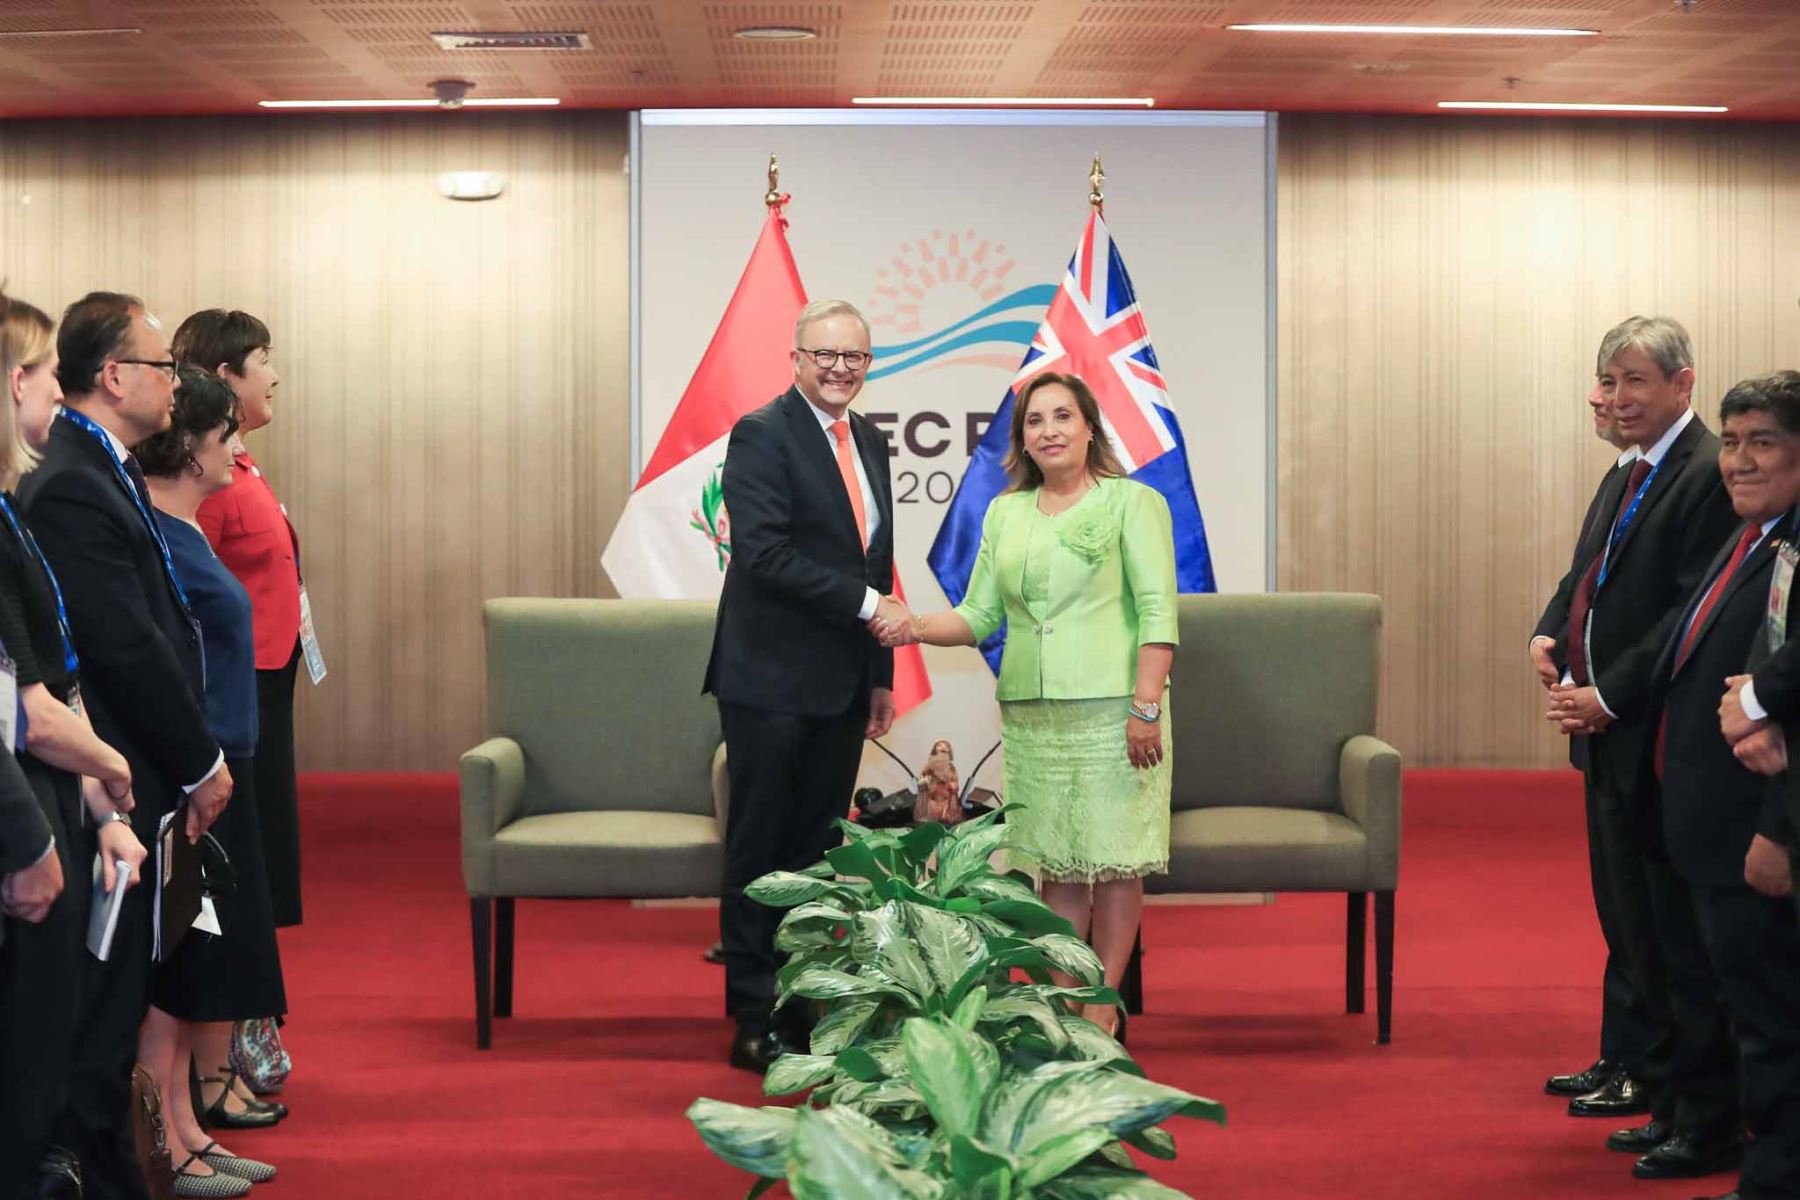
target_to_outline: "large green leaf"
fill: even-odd
[[[1073,977],[1083,984],[1091,986],[1101,986],[1104,982],[1104,968],[1098,956],[1088,944],[1070,935],[1051,933],[1030,938],[1031,944],[1039,948],[1057,969]]]
[[[791,1094],[812,1087],[830,1078],[836,1070],[836,1063],[833,1057],[789,1053],[782,1055],[770,1066],[763,1079],[763,1090],[765,1095],[775,1096]]]
[[[1192,1200],[1187,1194],[1158,1183],[1145,1174],[1115,1168],[1090,1166],[1078,1168],[1058,1178],[1042,1184],[1035,1194],[1045,1200]]]
[[[982,986],[971,990],[956,1007],[955,1011],[951,1014],[951,1019],[956,1026],[966,1032],[972,1031],[981,1018],[989,998],[988,988]]]
[[[1161,1127],[1152,1126],[1140,1130],[1127,1136],[1124,1140],[1131,1145],[1159,1159],[1170,1160],[1174,1159],[1177,1153],[1175,1139],[1173,1135]]]
[[[1096,1157],[1115,1166],[1128,1170],[1136,1170],[1136,1164],[1122,1141],[1111,1140],[1099,1148]]]
[[[1177,1114],[1224,1122],[1224,1108],[1212,1101],[1126,1073],[1096,1068],[1097,1064],[1056,1064],[1038,1068],[1019,1084],[1029,1093],[1023,1103],[990,1112],[984,1131],[985,1139],[1025,1156],[1080,1129],[1100,1129],[1121,1138]],[[1077,1065],[1089,1070],[1068,1070]]]
[[[796,1200],[935,1200],[943,1194],[942,1184],[905,1166],[904,1158],[889,1135],[877,1123],[851,1108],[834,1107],[820,1110],[800,1110],[796,1117],[787,1174],[790,1191]]]
[[[834,1003],[812,1031],[810,1047],[814,1055],[834,1055],[849,1045],[877,1014],[883,1001],[881,996],[844,997]]]
[[[782,1179],[768,1178],[757,1178],[745,1194],[744,1200],[755,1200],[783,1181]]]
[[[1039,902],[1003,898],[985,901],[982,906],[983,914],[1004,923],[1012,930],[1029,938],[1052,933],[1073,937],[1073,927],[1070,922]]]
[[[1004,826],[987,826],[971,832],[959,832],[938,848],[938,870],[935,883],[937,894],[942,897],[954,896],[965,881],[988,868],[989,859],[1006,839],[1007,831]]]
[[[872,1083],[885,1077],[888,1072],[869,1050],[859,1046],[850,1046],[839,1052],[834,1059],[835,1065],[854,1081]]]
[[[778,1107],[750,1108],[701,1097],[690,1106],[686,1114],[709,1149],[727,1163],[760,1176],[778,1178],[784,1175],[791,1141],[795,1128],[795,1110]]]
[[[996,874],[978,874],[967,879],[962,889],[968,896],[987,901],[1015,901],[1050,911],[1032,887],[1012,877]]]
[[[1036,1145],[1025,1158],[1020,1182],[1030,1188],[1058,1176],[1084,1161],[1115,1139],[1103,1128],[1089,1126],[1071,1130]]]
[[[933,982],[935,992],[946,993],[954,990],[967,969],[986,958],[987,948],[984,939],[959,915],[920,906],[909,906],[906,913],[917,950]]]
[[[811,947],[829,947],[838,945],[848,939],[852,917],[850,913],[835,903],[809,901],[794,908],[783,918],[775,936],[776,949],[791,952],[799,951]]]
[[[1086,1004],[1103,1004],[1118,1006],[1123,1002],[1117,990],[1106,986],[1060,987],[1050,986],[1041,989],[1041,994],[1050,999],[1063,999],[1077,1001]]]
[[[885,879],[891,874],[879,861],[874,847],[868,838],[834,848],[826,853],[826,861],[841,874],[869,880]]]
[[[1068,1040],[1073,1052],[1079,1059],[1098,1062],[1130,1061],[1130,1054],[1116,1039],[1085,1018],[1063,1014],[1058,1018],[1062,1029],[1068,1036]]]
[[[1017,1163],[1012,1157],[959,1134],[951,1136],[949,1159],[952,1178],[970,1192],[984,1178],[998,1174],[1002,1170],[1012,1173],[1017,1171]]]
[[[914,866],[921,866],[927,862],[951,830],[940,822],[925,822],[915,826],[900,838],[902,853]]]
[[[1070,1036],[1063,1024],[1063,1017],[1052,1004],[1033,989],[1018,988],[990,1001],[982,1017],[983,1022],[1002,1026],[1020,1020],[1031,1022],[1042,1032],[1054,1051],[1069,1044]]]
[[[909,1074],[936,1121],[946,1133],[973,1136],[977,1131],[985,1088],[982,1072],[968,1043],[979,1040],[948,1023],[926,1018],[908,1019],[901,1032]]]
[[[778,1006],[792,996],[802,996],[810,999],[833,1000],[847,996],[860,996],[897,993],[892,985],[883,981],[827,967],[813,966],[801,971],[778,997]]]
[[[775,871],[761,876],[745,888],[745,896],[770,907],[787,907],[820,898],[832,890],[833,885],[825,880],[808,875],[789,871]]]
[[[918,997],[928,997],[940,990],[913,933],[915,906],[897,900],[890,901],[874,911],[857,914],[857,934],[852,954],[858,962],[874,966]]]

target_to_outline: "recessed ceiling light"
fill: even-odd
[[[890,106],[1037,107],[1153,107],[1155,102],[1151,97],[1001,97],[968,96],[958,97],[939,96],[938,97],[854,97],[851,103],[859,105]]]
[[[794,26],[753,26],[738,29],[733,32],[734,37],[745,40],[760,41],[785,42],[812,40],[818,37],[817,31],[810,28]]]
[[[1441,101],[1437,106],[1444,109],[1507,111],[1533,110],[1538,111],[1623,112],[1637,113],[1690,113],[1713,114],[1729,112],[1728,106],[1577,102],[1469,101]]]
[[[110,27],[106,28],[74,28],[0,31],[0,39],[43,39],[142,35],[143,29],[136,27]]]
[[[259,107],[274,109],[408,109],[441,107],[437,99],[323,99],[319,100],[263,100],[258,102]],[[461,102],[463,107],[552,107],[560,104],[560,98],[520,97],[505,98],[490,97],[486,98],[467,98]]]
[[[1286,33],[1316,33],[1350,35],[1358,34],[1420,36],[1549,37],[1591,37],[1599,35],[1599,31],[1590,29],[1537,27],[1429,26],[1418,25],[1261,23],[1227,25],[1226,29],[1234,31]]]

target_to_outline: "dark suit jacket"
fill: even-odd
[[[25,519],[59,581],[81,669],[82,695],[98,735],[126,756],[134,778],[133,827],[149,846],[159,820],[179,799],[181,786],[196,783],[213,767],[220,749],[208,730],[201,704],[204,688],[199,637],[177,594],[149,526],[111,462],[109,447],[67,421],[55,420],[41,466],[25,476],[18,491]]]
[[[1604,547],[1626,483],[1630,475],[1629,466],[1615,465],[1603,478],[1584,516],[1576,542],[1570,568],[1558,585],[1532,635],[1533,639],[1541,636],[1555,639],[1552,657],[1559,670],[1567,671],[1567,633],[1570,610],[1576,589],[1591,563]],[[1571,765],[1585,771],[1588,765],[1587,737],[1577,734],[1569,738]]]
[[[1718,467],[1719,440],[1695,416],[1672,443],[1648,487],[1634,519],[1611,552],[1606,581],[1593,598],[1587,646],[1600,694],[1617,719],[1604,732],[1589,738],[1590,767],[1601,785],[1625,793],[1637,784],[1657,727],[1650,701],[1656,665],[1683,610],[1719,548],[1740,524],[1727,496]]]
[[[1726,676],[1741,673],[1756,641],[1762,636],[1777,541],[1793,536],[1791,516],[1782,518],[1739,567],[1697,630],[1687,659],[1676,669],[1677,647],[1691,616],[1735,549],[1737,534],[1729,535],[1680,614],[1657,665],[1650,708],[1667,713],[1665,761],[1661,790],[1661,829],[1671,861],[1691,883],[1710,886],[1742,885],[1745,855],[1756,832],[1770,833],[1780,814],[1780,796],[1772,794],[1768,780],[1738,763],[1720,730],[1718,707]]]
[[[15,758],[0,747],[0,877],[34,864],[51,841],[53,831],[41,807],[37,796]]]
[[[730,523],[731,558],[724,581],[705,689],[724,702],[810,716],[838,715],[867,702],[870,688],[892,686],[893,660],[857,618],[869,587],[885,595],[893,590],[893,521],[888,448],[883,433],[854,411],[847,418],[881,519],[865,555],[835,456],[813,410],[795,388],[739,420],[731,432],[723,473],[724,500]]]
[[[1770,799],[1785,810],[1758,832],[1795,850],[1795,831],[1800,829],[1800,752],[1800,577],[1790,585],[1787,609],[1787,639],[1779,646],[1771,646],[1765,637],[1755,640],[1744,669],[1753,675],[1757,699],[1772,720],[1781,726],[1787,747],[1790,769],[1769,782]],[[1789,517],[1800,532],[1800,509]]]

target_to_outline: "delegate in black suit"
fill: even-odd
[[[1613,899],[1619,887],[1611,878],[1605,846],[1600,792],[1588,767],[1588,737],[1579,734],[1569,737],[1571,765],[1583,772],[1591,887],[1598,920],[1608,951],[1603,973],[1600,1057],[1638,1081],[1644,1077],[1644,1054],[1651,1037],[1644,1006],[1626,966],[1625,931]],[[1561,579],[1532,636],[1552,640],[1551,658],[1559,667],[1567,663],[1567,636],[1570,608],[1576,589],[1592,562],[1604,549],[1629,476],[1629,460],[1616,463],[1602,479],[1583,518],[1568,573]]]
[[[1736,548],[1735,537],[1721,549],[1666,648],[1657,671],[1666,732],[1660,792],[1662,829],[1672,863],[1690,890],[1697,928],[1724,1001],[1725,1013],[1693,1013],[1703,1024],[1691,1036],[1723,1036],[1725,1014],[1739,1060],[1741,1112],[1753,1136],[1745,1151],[1739,1192],[1746,1197],[1800,1196],[1800,933],[1790,901],[1762,896],[1745,883],[1745,858],[1757,833],[1784,843],[1780,792],[1737,760],[1720,730],[1719,699],[1725,678],[1740,671],[1764,636],[1770,581],[1779,543],[1795,536],[1790,514],[1777,522],[1737,568],[1706,615],[1688,636],[1692,643],[1684,659],[1677,650],[1697,606]]]
[[[1692,952],[1674,962],[1667,961],[1661,932],[1693,909],[1646,820],[1639,791],[1657,727],[1651,701],[1656,664],[1683,609],[1716,552],[1738,523],[1718,470],[1719,441],[1695,415],[1688,415],[1649,476],[1635,514],[1606,552],[1606,580],[1594,592],[1585,647],[1596,687],[1616,719],[1588,740],[1589,774],[1596,796],[1600,846],[1629,976],[1643,1002],[1650,1035],[1642,1066],[1654,1117],[1700,1139],[1710,1138],[1735,1117],[1730,1061],[1721,1061],[1717,1037],[1694,1038],[1681,1029],[1704,1004],[1685,990],[1710,974],[1696,932],[1682,941]]]
[[[893,590],[892,509],[887,442],[879,430],[853,411],[846,417],[879,514],[866,553],[832,447],[816,413],[797,387],[737,421],[730,438],[722,479],[733,552],[724,581],[705,689],[719,699],[731,790],[720,917],[728,1013],[749,1033],[769,1028],[778,962],[772,938],[782,913],[744,898],[744,886],[772,869],[800,869],[817,861],[839,838],[831,823],[849,808],[874,688],[891,688],[894,661],[858,619],[870,589],[884,596]]]
[[[55,421],[41,465],[20,484],[25,519],[61,584],[75,648],[82,663],[82,696],[98,736],[124,754],[131,768],[136,806],[131,815],[133,829],[146,847],[153,847],[159,820],[178,805],[184,788],[205,778],[220,757],[200,705],[203,683],[198,637],[144,517],[117,472],[108,446],[65,416]],[[152,945],[150,886],[126,893],[109,963],[88,960],[82,1028],[60,1139],[78,1153],[90,1174],[90,1196],[143,1196],[126,1119],[139,1025],[147,1009]],[[94,849],[91,832],[79,861],[91,861]]]

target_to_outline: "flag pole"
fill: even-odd
[[[1100,154],[1095,151],[1089,176],[1091,187],[1088,199],[1090,204],[1096,213],[1102,213],[1105,196],[1100,189],[1106,177],[1102,167]]]

